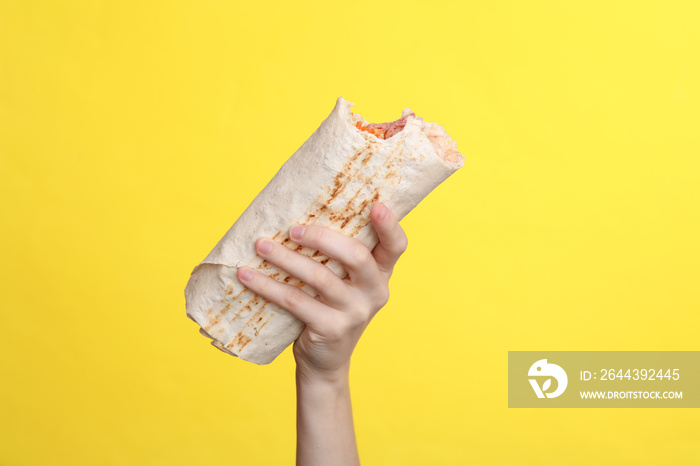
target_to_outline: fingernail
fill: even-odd
[[[246,268],[241,268],[243,269],[239,269],[239,273],[238,274],[240,279],[244,281],[248,281],[248,280],[252,279],[252,271]]]
[[[380,220],[383,220],[387,218],[388,216],[388,208],[382,204],[381,203],[379,209],[379,213],[378,215]]]
[[[292,227],[290,231],[290,235],[295,239],[300,239],[303,235],[305,231],[305,227],[301,225],[296,225]]]
[[[258,251],[261,253],[265,254],[269,253],[272,249],[272,245],[271,241],[267,240],[261,240],[258,244]]]

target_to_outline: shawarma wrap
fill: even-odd
[[[424,122],[407,108],[400,119],[390,123],[370,124],[349,109],[352,104],[339,97],[331,114],[309,138],[285,163],[203,261],[194,268],[185,290],[187,315],[200,325],[202,334],[212,339],[214,347],[245,360],[259,364],[268,364],[297,338],[305,325],[280,307],[248,291],[236,278],[238,267],[250,267],[277,280],[300,288],[312,296],[318,295],[315,290],[256,256],[254,245],[259,237],[268,237],[326,265],[342,279],[347,275],[341,264],[315,251],[293,243],[287,234],[293,224],[317,224],[356,238],[372,250],[379,240],[369,220],[371,205],[382,201],[400,220],[431,191],[463,165],[464,158],[457,150],[456,144],[439,124]]]

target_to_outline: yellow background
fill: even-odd
[[[408,2],[50,1],[0,0],[0,230],[2,322],[0,326],[0,465],[198,465],[203,464],[280,465],[294,462],[294,365],[289,350],[269,366],[255,366],[214,350],[185,316],[183,290],[189,275],[273,174],[328,115],[338,95],[356,103],[355,110],[371,121],[392,120],[408,105],[427,120],[440,122],[458,142],[467,164],[402,221],[411,244],[392,281],[392,299],[369,328],[353,357],[353,401],[361,457],[365,465],[564,464],[698,464],[698,410],[507,410],[507,350],[698,350],[700,258],[700,3],[693,1]]]

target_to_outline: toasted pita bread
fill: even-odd
[[[331,114],[299,149],[286,162],[204,260],[193,270],[185,291],[187,315],[200,325],[203,334],[213,340],[212,344],[223,351],[258,364],[268,364],[298,337],[305,325],[285,310],[247,290],[236,278],[237,269],[242,266],[251,267],[277,280],[298,287],[315,297],[316,291],[258,257],[253,246],[258,238],[267,237],[325,264],[341,278],[347,275],[342,266],[317,252],[293,243],[287,234],[293,224],[317,224],[356,238],[372,249],[379,241],[369,219],[370,206],[381,201],[400,219],[416,206],[424,197],[461,166],[464,160],[451,139],[439,125],[425,122],[406,109],[399,121],[382,124],[369,124],[349,109],[352,104],[339,97]]]

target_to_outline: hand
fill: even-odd
[[[362,333],[379,309],[385,305],[389,298],[388,283],[395,264],[407,247],[407,239],[395,216],[382,204],[375,204],[370,213],[370,218],[379,238],[379,242],[372,252],[359,241],[323,227],[295,225],[290,231],[290,238],[296,243],[318,251],[343,265],[349,276],[342,280],[326,266],[269,239],[263,238],[256,242],[256,250],[261,257],[315,289],[319,295],[313,298],[297,287],[279,282],[252,269],[242,268],[238,270],[238,278],[250,290],[285,309],[307,325],[293,346],[297,367],[297,466],[336,465],[359,466],[359,458],[353,425],[349,386],[349,368],[351,355]]]
[[[339,377],[347,377],[351,355],[363,331],[380,308],[385,305],[389,297],[388,282],[395,264],[407,246],[407,238],[396,218],[383,204],[375,204],[370,213],[370,218],[379,238],[379,242],[372,252],[359,241],[323,227],[295,225],[290,231],[290,238],[296,243],[318,251],[343,265],[349,276],[342,280],[326,266],[269,239],[262,238],[256,242],[256,250],[261,257],[312,287],[319,293],[314,299],[299,288],[279,282],[251,269],[243,268],[238,270],[238,278],[247,288],[266,299],[279,305],[307,325],[295,343],[294,352],[298,373],[303,377],[330,380]]]

